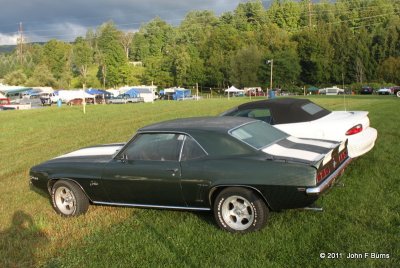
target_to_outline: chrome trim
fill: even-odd
[[[150,208],[170,209],[185,210],[194,210],[205,211],[209,211],[212,209],[208,208],[203,208],[189,207],[171,206],[151,205],[139,204],[121,203],[105,202],[93,201],[93,204],[98,205],[103,205],[118,206],[131,207]]]
[[[317,195],[323,192],[330,187],[331,187],[335,180],[340,174],[343,170],[352,160],[352,158],[348,157],[334,172],[317,187],[309,188],[306,189],[306,194],[309,195]]]

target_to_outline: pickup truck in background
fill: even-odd
[[[107,103],[110,104],[120,104],[133,103],[142,102],[144,101],[143,98],[139,97],[133,97],[128,94],[122,94],[115,97],[113,97],[107,100]]]

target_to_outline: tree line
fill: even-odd
[[[0,75],[7,84],[34,86],[51,86],[55,88],[68,88],[85,87],[106,88],[124,85],[153,84],[163,87],[178,86],[191,87],[197,83],[203,88],[225,88],[231,85],[238,87],[251,86],[269,87],[270,71],[268,60],[273,59],[273,86],[291,90],[308,85],[320,86],[337,84],[358,85],[369,83],[385,83],[400,84],[400,2],[396,0],[338,0],[334,3],[327,1],[312,4],[308,1],[274,0],[267,9],[263,5],[261,0],[241,2],[234,11],[217,16],[212,11],[190,11],[177,27],[157,17],[144,24],[135,32],[123,32],[112,22],[107,22],[95,29],[89,29],[84,37],[79,37],[73,42],[51,40],[43,44],[24,44],[22,55],[19,49],[7,54],[0,54]]]

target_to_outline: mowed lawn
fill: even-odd
[[[378,139],[374,149],[350,164],[341,180],[345,187],[336,187],[317,202],[325,209],[322,213],[299,210],[293,210],[271,213],[267,227],[259,232],[243,235],[227,233],[217,228],[211,213],[186,212],[162,210],[91,206],[87,214],[76,218],[62,218],[53,211],[49,199],[29,190],[28,173],[31,166],[64,153],[89,145],[126,141],[141,127],[151,123],[174,118],[209,115],[215,115],[249,99],[245,98],[218,99],[177,102],[169,101],[141,104],[87,106],[86,116],[82,112],[81,107],[54,107],[25,111],[0,111],[0,143],[1,147],[0,166],[0,267],[182,267],[322,267],[326,266],[349,267],[400,267],[400,169],[399,165],[400,141],[400,98],[377,96],[347,96],[345,100],[341,97],[311,97],[313,101],[331,110],[343,110],[345,103],[347,110],[368,110],[372,127],[378,128]],[[353,259],[346,257],[352,253],[362,254],[363,258]],[[324,259],[320,258],[321,253],[326,254]],[[375,254],[381,258],[370,258]]]

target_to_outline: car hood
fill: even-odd
[[[283,160],[293,162],[303,163],[318,167],[321,162],[326,163],[330,161],[332,157],[332,153],[337,147],[340,152],[344,149],[346,145],[345,141],[341,142],[333,141],[312,139],[302,138],[298,138],[291,136],[285,138],[280,140],[275,143],[263,148],[262,151],[271,157],[275,160]]]
[[[110,160],[125,144],[123,143],[118,143],[116,144],[110,144],[100,145],[89,147],[84,148],[59,156],[48,161],[49,163],[60,162],[105,162]]]

